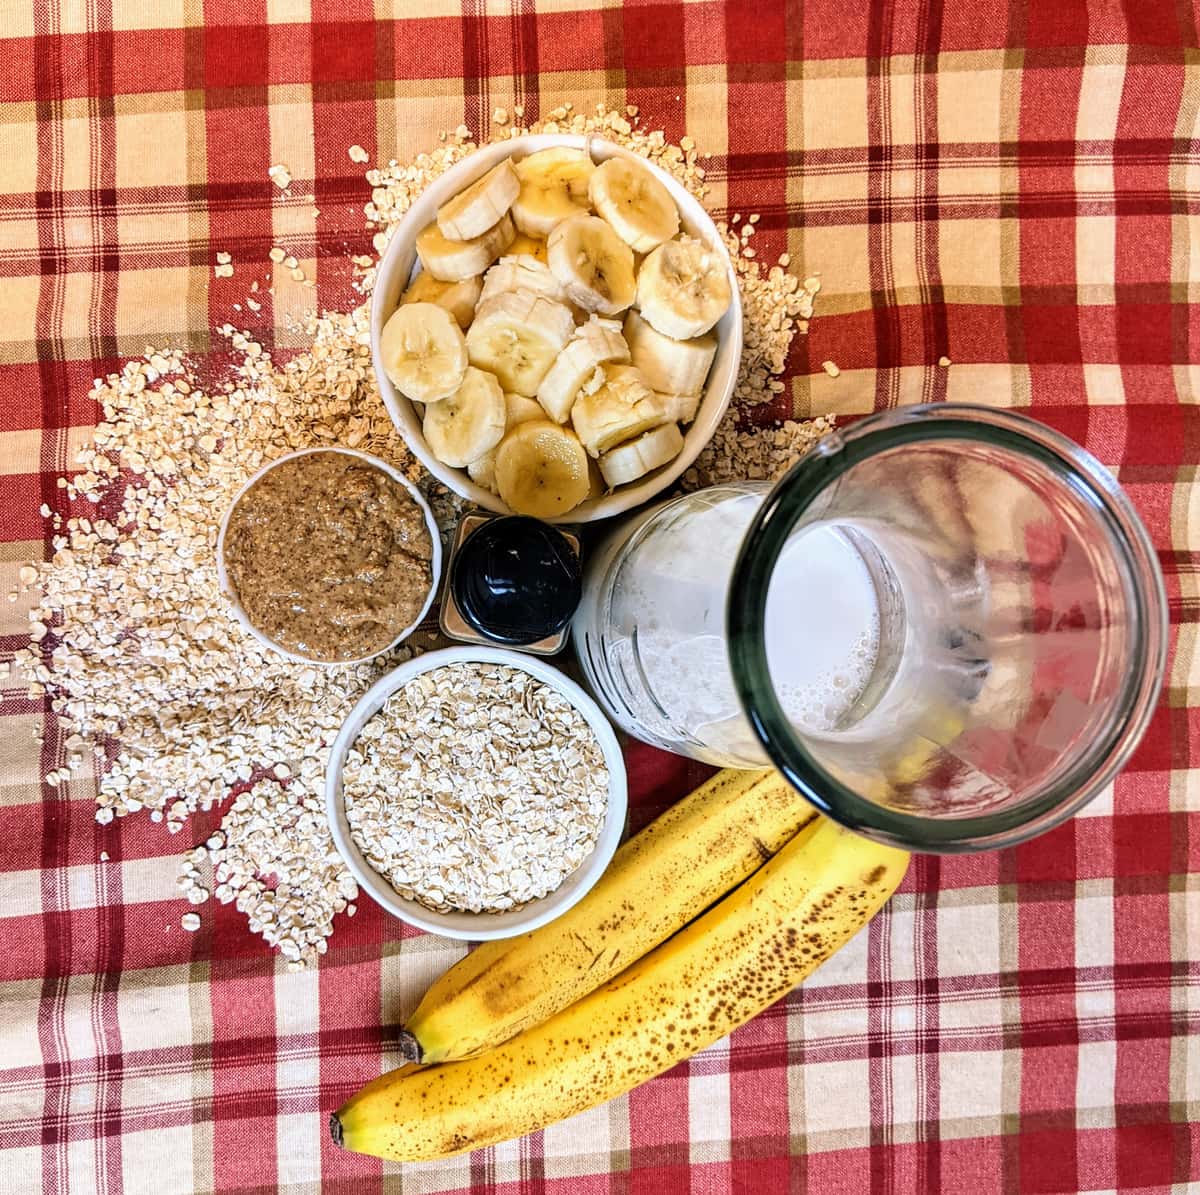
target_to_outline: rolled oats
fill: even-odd
[[[365,725],[347,753],[343,773],[345,811],[351,835],[368,862],[401,895],[436,911],[498,912],[518,908],[555,890],[593,850],[605,819],[609,776],[600,745],[586,720],[561,693],[522,670],[492,664],[464,663],[440,667],[419,675],[395,693]]]

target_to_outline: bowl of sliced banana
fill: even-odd
[[[742,350],[742,313],[734,267],[715,227],[699,201],[666,172],[624,147],[589,135],[526,135],[482,147],[431,183],[397,226],[379,266],[372,304],[372,354],[381,395],[397,428],[422,463],[451,490],[489,510],[569,523],[593,521],[635,508],[671,485],[694,462],[724,415],[733,391]]]

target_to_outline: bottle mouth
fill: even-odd
[[[744,711],[766,754],[792,785],[827,816],[868,837],[916,851],[954,853],[998,848],[1025,840],[1067,819],[1101,792],[1130,758],[1146,729],[1160,693],[1166,666],[1168,620],[1165,591],[1153,544],[1131,502],[1105,468],[1080,446],[1034,420],[1008,412],[965,405],[940,404],[913,407],[868,417],[843,432],[833,432],[811,450],[769,493],[751,524],[736,563],[727,606],[727,631],[731,672]],[[780,555],[797,524],[820,515],[823,500],[842,476],[868,458],[902,447],[948,440],[971,441],[1022,456],[1054,475],[1088,507],[1122,559],[1132,662],[1111,702],[1113,716],[1076,757],[1039,790],[1010,805],[976,814],[925,816],[879,804],[848,788],[814,756],[782,707],[771,678],[764,630],[770,581]]]

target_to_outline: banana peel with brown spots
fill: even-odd
[[[621,1094],[663,1072],[745,1023],[792,989],[869,922],[901,883],[909,862],[907,852],[860,838],[821,816],[809,824],[762,867],[695,921],[582,999],[493,1049],[462,1061],[422,1067],[403,1067],[368,1084],[331,1117],[333,1139],[349,1150],[401,1161],[434,1160],[528,1134]]]

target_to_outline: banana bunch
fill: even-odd
[[[444,1157],[526,1134],[619,1095],[678,1063],[750,1019],[794,987],[868,922],[901,882],[909,861],[907,853],[860,838],[807,808],[776,774],[724,772],[623,846],[598,885],[564,917],[519,939],[486,944],[457,964],[431,989],[406,1027],[401,1046],[413,1061],[365,1086],[331,1117],[331,1134],[346,1149],[409,1162]]]
[[[641,163],[615,157],[597,167],[582,149],[554,147],[500,163],[443,205],[415,242],[421,268],[383,328],[381,360],[388,377],[412,402],[424,404],[423,433],[433,455],[499,495],[512,510],[544,519],[564,514],[586,499],[639,479],[673,460],[683,448],[682,428],[694,420],[718,344],[711,330],[732,302],[727,266],[719,253],[680,233],[679,213],[667,188]],[[537,402],[541,418],[534,420],[517,398]]]

